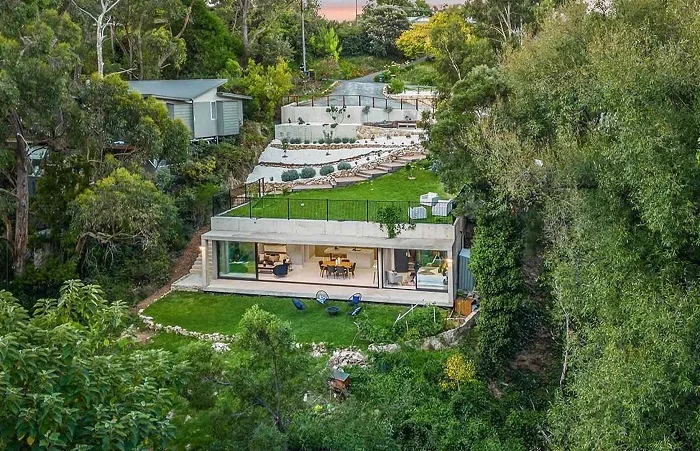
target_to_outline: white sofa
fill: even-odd
[[[421,206],[419,207],[409,207],[409,217],[411,220],[422,219],[426,219],[427,217],[427,211],[425,207]]]
[[[396,285],[400,285],[402,282],[403,278],[402,274],[398,273],[394,271],[387,271],[385,272],[386,276],[386,282],[387,284]]]
[[[432,208],[431,212],[433,216],[448,216],[452,210],[453,206],[453,202],[450,198],[450,200],[438,200],[436,204]]]

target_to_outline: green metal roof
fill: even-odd
[[[227,82],[227,79],[184,79],[182,80],[149,80],[129,81],[130,88],[138,92],[142,95],[175,99],[190,100],[198,97],[213,89],[215,89]]]

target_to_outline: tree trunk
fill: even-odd
[[[97,71],[99,76],[102,77],[104,76],[104,65],[102,44],[103,42],[103,23],[104,17],[102,13],[97,17],[96,24],[96,42],[97,64]]]
[[[17,203],[15,217],[13,252],[13,269],[16,276],[24,274],[28,240],[29,216],[28,167],[28,163],[26,143],[22,131],[20,119],[15,112],[13,120],[13,126],[15,130],[16,141],[15,152],[16,190]]]

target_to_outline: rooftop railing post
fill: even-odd
[[[420,109],[419,108],[419,103],[417,98],[415,101],[416,110]]]
[[[232,207],[232,196],[231,189],[229,189],[228,192],[228,197],[229,211]]]
[[[252,218],[252,199],[248,198],[246,194],[245,196],[245,200],[247,200],[249,205],[249,218]]]
[[[358,95],[358,106],[362,106],[361,103],[361,95]]]
[[[403,98],[401,98],[400,101],[400,108],[402,111],[403,107]]]
[[[375,97],[372,97],[372,107],[375,108]]]
[[[325,97],[327,97],[327,106],[330,106],[330,97],[329,95]]]
[[[343,95],[342,98],[342,107],[345,108],[346,106],[345,99],[345,95]]]
[[[328,222],[329,218],[329,200],[330,199],[326,198],[326,219]]]
[[[314,98],[312,95],[311,100],[311,105],[313,108],[314,104]]]
[[[385,109],[389,108],[388,107],[388,100],[389,99],[385,98]]]
[[[287,218],[289,221],[290,217],[290,202],[288,197],[287,199]]]

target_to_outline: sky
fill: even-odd
[[[346,20],[354,20],[355,16],[355,0],[320,0],[320,13],[328,19],[341,21]],[[439,6],[456,4],[460,4],[464,3],[464,0],[428,0],[427,3],[432,6]],[[367,1],[363,0],[358,0],[358,13],[361,13],[362,8]]]

